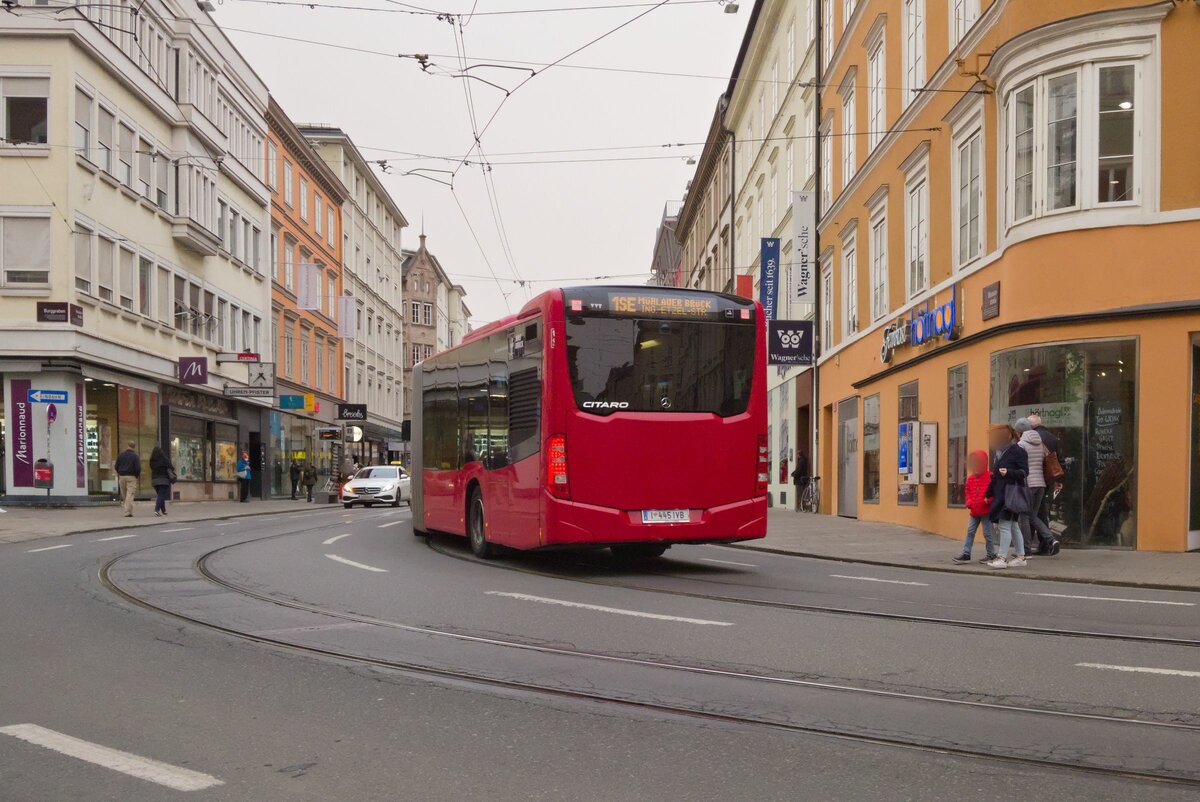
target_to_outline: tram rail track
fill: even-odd
[[[101,584],[127,602],[177,620],[240,639],[335,660],[445,680],[461,681],[485,686],[729,724],[762,727],[789,732],[926,752],[1130,779],[1200,787],[1200,772],[1185,774],[1117,768],[1109,766],[1076,763],[1051,757],[991,752],[982,749],[904,739],[718,711],[585,690],[562,688],[525,680],[499,678],[470,670],[427,665],[417,662],[295,642],[269,634],[209,621],[145,599],[121,586],[110,574],[116,565],[135,554],[162,547],[162,543],[120,555],[104,563],[99,572]],[[192,562],[191,568],[208,583],[250,599],[332,619],[529,652],[709,676],[723,677],[801,688],[1046,717],[1057,719],[1152,728],[1162,731],[1200,732],[1200,726],[1190,724],[933,696],[788,677],[777,677],[711,667],[559,647],[397,622],[283,598],[238,585],[217,575],[208,562],[226,550],[269,540],[321,531],[322,525],[299,530],[246,539],[205,551]]]
[[[481,560],[467,553],[454,551],[441,542],[435,543],[435,536],[425,536],[427,546],[436,553],[456,560],[501,570],[507,570],[531,575],[629,590],[736,604],[796,611],[819,613],[970,629],[979,629],[1045,636],[1106,640],[1195,648],[1200,648],[1200,639],[1176,638],[1126,633],[1030,626],[999,621],[986,621],[950,618],[781,601],[657,587],[561,572],[537,570],[531,567],[496,561]]]

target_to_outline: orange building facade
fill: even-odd
[[[1193,142],[1200,127],[1200,6],[1192,2],[956,0],[825,0],[820,129],[821,356],[819,363],[819,446],[815,472],[822,476],[822,508],[835,514],[898,523],[960,538],[967,520],[963,496],[968,452],[987,448],[986,427],[1038,412],[1058,438],[1066,476],[1050,507],[1051,525],[1067,545],[1167,551],[1200,550],[1200,180]]]
[[[342,205],[349,192],[272,97],[267,114],[269,133],[265,146],[266,178],[272,195],[270,248],[272,280],[271,340],[276,367],[278,395],[270,426],[270,490],[275,497],[292,493],[292,463],[301,468],[311,462],[317,469],[321,488],[338,469],[340,441],[321,439],[319,429],[334,427],[337,402],[344,399],[343,344],[338,334],[337,300],[342,294]],[[296,409],[298,396],[313,403]]]

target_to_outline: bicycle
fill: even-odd
[[[815,514],[819,512],[820,500],[819,482],[820,476],[812,476],[808,481],[801,494],[799,501],[799,510]]]

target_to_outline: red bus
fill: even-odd
[[[728,542],[764,537],[766,529],[768,467],[764,320],[758,303],[730,295],[672,288],[591,286],[550,290],[531,300],[519,313],[474,331],[459,345],[418,364],[412,374],[412,510],[415,529],[468,536],[473,552],[486,559],[499,545],[523,550],[571,547],[610,547],[618,556],[651,558],[677,543]]]

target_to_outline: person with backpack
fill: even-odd
[[[313,502],[313,489],[317,482],[317,473],[315,468],[311,463],[307,463],[302,472],[302,483],[305,489],[307,497],[307,502]]]
[[[1033,412],[1028,417],[1034,431],[1038,432],[1046,449],[1046,455],[1044,461],[1044,476],[1047,486],[1037,513],[1038,517],[1048,526],[1050,522],[1050,508],[1052,499],[1061,490],[1065,471],[1062,464],[1062,456],[1058,437],[1045,426],[1039,413]]]
[[[989,443],[997,455],[994,465],[993,475],[986,494],[992,498],[988,518],[998,526],[1000,538],[999,548],[994,559],[987,564],[988,568],[997,569],[1026,566],[1024,543],[1018,525],[1020,515],[1030,511],[1026,478],[1030,466],[1027,452],[1019,444],[1019,438],[1015,430],[1007,424],[993,424],[989,429]],[[1016,556],[1011,560],[1007,560],[1009,545],[1015,540]]]
[[[1047,489],[1044,471],[1048,451],[1039,435],[1028,418],[1019,418],[1013,427],[1020,436],[1019,445],[1025,450],[1028,457],[1028,472],[1027,485],[1030,489],[1031,503],[1030,512],[1020,517],[1019,521],[1026,553],[1031,554],[1035,553],[1051,555],[1058,555],[1060,548],[1060,544],[1047,525],[1038,514]],[[1037,540],[1033,539],[1035,530],[1037,534]]]
[[[992,500],[987,494],[993,476],[988,468],[988,454],[980,449],[968,455],[968,475],[965,487],[965,502],[970,516],[961,555],[953,560],[957,565],[971,562],[973,544],[977,530],[982,526],[985,540],[985,556],[980,562],[987,564],[996,558],[996,544],[993,525],[989,517]]]

